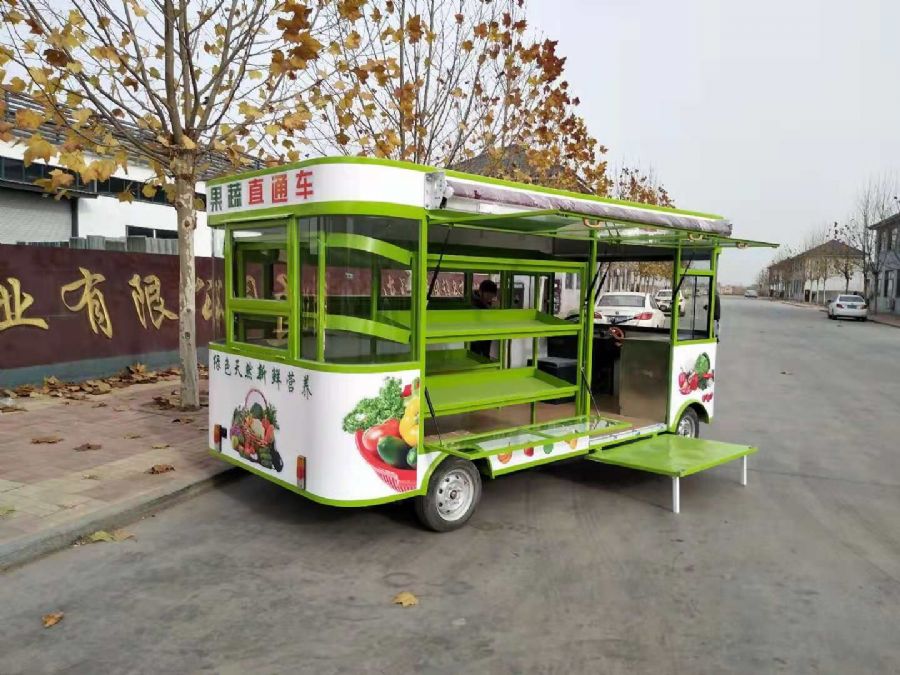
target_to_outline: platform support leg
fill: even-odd
[[[747,485],[747,457],[748,456],[744,455],[741,460],[741,482],[742,487]]]
[[[678,514],[680,511],[680,481],[679,477],[672,477],[672,509],[675,514]]]

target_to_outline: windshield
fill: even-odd
[[[669,290],[662,290],[657,293],[657,297],[660,298],[665,298],[663,299],[671,298],[672,292]]]
[[[843,295],[838,297],[838,301],[841,302],[860,303],[864,302],[863,297],[856,295]]]
[[[598,302],[598,306],[613,307],[644,307],[644,297],[640,295],[614,295],[606,294],[601,296]]]

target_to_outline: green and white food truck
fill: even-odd
[[[731,238],[731,223],[719,216],[601,198],[408,163],[335,156],[212,180],[208,186],[208,223],[224,231],[225,340],[209,345],[210,446],[217,456],[317,502],[338,506],[368,506],[412,497],[422,523],[437,531],[451,530],[467,522],[479,501],[483,476],[492,477],[573,457],[658,473],[672,478],[673,511],[679,511],[679,478],[739,458],[746,483],[746,458],[755,448],[699,439],[699,423],[713,419],[718,366],[714,314],[717,260],[722,249],[766,244]],[[663,328],[633,327],[628,302],[608,317],[596,312],[613,276],[651,261],[670,266],[673,278],[665,284],[686,297],[685,315],[673,312]],[[497,290],[495,307],[485,308],[490,290]]]

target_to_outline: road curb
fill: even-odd
[[[69,546],[77,540],[99,530],[109,530],[124,526],[147,515],[194,497],[209,489],[229,483],[245,474],[238,469],[224,464],[220,471],[203,478],[178,481],[126,501],[108,506],[67,523],[59,525],[41,532],[21,536],[0,545],[0,572],[4,572]]]
[[[871,322],[879,324],[896,328],[900,328],[900,323],[882,320],[869,316],[868,319]]]

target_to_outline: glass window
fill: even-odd
[[[597,306],[610,307],[644,307],[644,296],[636,294],[603,294],[597,302]]]
[[[326,315],[324,341],[324,357],[326,361],[340,363],[372,363],[409,360],[413,358],[412,324],[413,270],[411,253],[417,249],[419,221],[369,216],[333,216],[318,219],[318,234],[325,237],[325,299]]]
[[[3,158],[3,176],[6,180],[17,181],[24,181],[24,163],[20,160],[9,158]]]
[[[277,316],[257,315],[246,313],[235,313],[234,317],[235,325],[235,339],[240,342],[277,349],[287,349],[288,341],[288,316]]]
[[[680,291],[684,297],[685,307],[685,314],[679,319],[678,328],[678,339],[683,341],[705,339],[712,337],[710,331],[709,311],[711,302],[712,290],[711,277],[705,276],[684,276]]]
[[[289,285],[287,279],[287,235],[285,226],[273,226],[250,229],[235,230],[233,251],[234,263],[234,296],[242,298],[272,300],[289,300]]]

